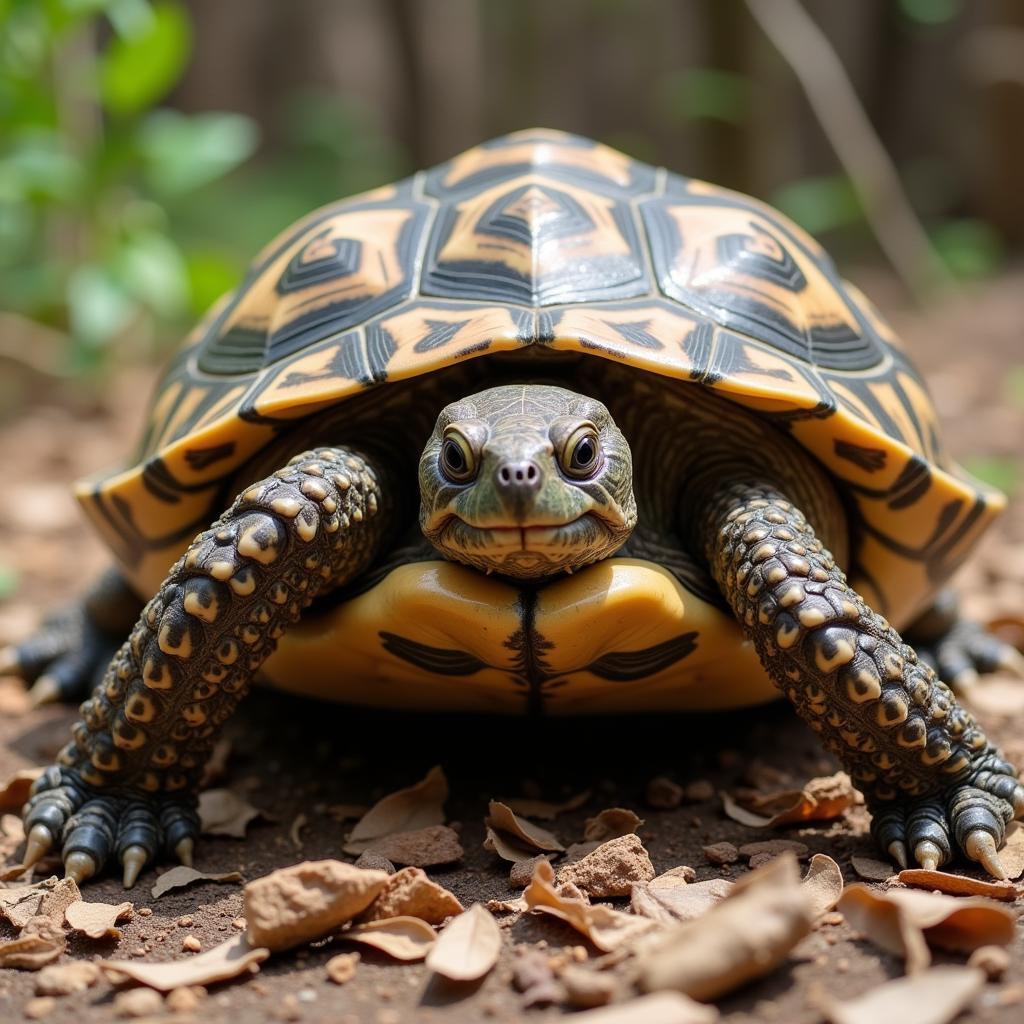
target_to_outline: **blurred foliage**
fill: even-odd
[[[1017,459],[991,455],[970,458],[965,461],[965,468],[977,478],[997,488],[1010,497],[1015,495],[1021,482],[1021,466]]]
[[[394,151],[365,131],[355,114],[337,102],[313,95],[292,97],[281,114],[287,127],[280,157],[239,171],[256,150],[259,133],[253,120],[232,112],[187,113],[160,107],[187,68],[192,48],[192,23],[185,6],[174,0],[0,0],[0,308],[68,334],[63,370],[80,371],[99,366],[116,341],[145,352],[171,338],[241,277],[247,259],[274,234],[315,205],[386,180],[403,169]]]

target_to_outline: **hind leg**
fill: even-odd
[[[916,650],[921,659],[928,664],[957,692],[965,692],[977,679],[979,674],[1005,670],[1024,678],[1024,656],[1015,648],[987,632],[980,624],[961,617],[958,599],[951,589],[939,594],[932,607],[920,616],[907,630],[907,640]]]
[[[55,701],[77,702],[85,698],[101,677],[111,658],[139,615],[143,603],[115,569],[110,569],[101,575],[80,598],[49,616],[31,637],[0,652],[0,674],[14,674],[31,684],[30,696],[35,706]]]

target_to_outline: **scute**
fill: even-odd
[[[855,514],[854,583],[898,626],[948,577],[1004,503],[1001,495],[970,479],[945,458],[927,389],[888,326],[857,290],[843,281],[817,243],[779,213],[751,198],[648,167],[600,144],[558,132],[535,130],[495,139],[406,181],[330,205],[295,224],[261,252],[244,282],[191,333],[159,385],[135,463],[124,471],[82,484],[78,496],[127,574],[144,593],[154,589],[185,545],[229,501],[237,472],[289,424],[368,390],[475,359],[537,347],[623,362],[668,380],[700,385],[775,420],[830,470]]]

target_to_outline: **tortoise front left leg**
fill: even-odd
[[[25,861],[29,866],[60,841],[67,873],[80,881],[99,871],[112,852],[123,866],[125,885],[131,885],[144,865],[162,848],[189,862],[198,829],[195,788],[217,734],[248,690],[254,674],[275,648],[277,640],[319,593],[348,581],[362,571],[382,548],[386,517],[378,513],[382,493],[376,472],[364,456],[342,448],[321,448],[295,457],[284,469],[246,489],[213,525],[195,539],[143,613],[90,699],[82,705],[82,719],[72,730],[73,739],[35,785],[24,815],[29,838]]]
[[[960,850],[998,877],[1005,877],[997,852],[1010,819],[1024,814],[1024,788],[1017,779],[1017,771],[991,743],[980,725],[899,634],[854,591],[801,512],[773,486],[738,483],[723,489],[706,509],[701,536],[713,575],[771,677],[805,720],[837,756],[867,798],[876,840],[904,867],[910,854],[925,867],[939,867]]]

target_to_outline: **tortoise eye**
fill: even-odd
[[[472,479],[476,473],[476,459],[472,448],[467,440],[460,434],[454,431],[446,435],[442,443],[440,455],[440,466],[443,473],[451,482],[464,483]]]
[[[561,460],[564,471],[570,476],[583,479],[593,474],[600,463],[601,449],[596,429],[593,425],[587,424],[577,429],[569,438],[563,450]]]

